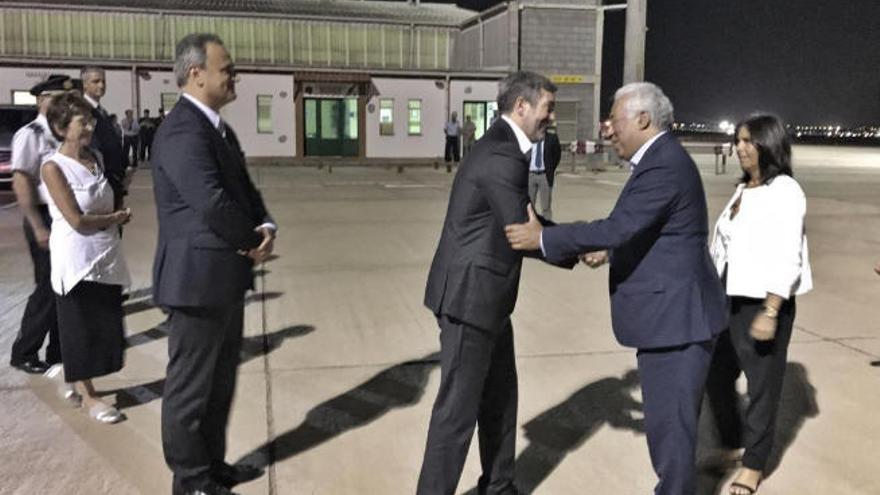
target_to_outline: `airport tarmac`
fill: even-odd
[[[267,474],[236,489],[243,494],[393,495],[414,493],[433,400],[439,383],[437,324],[422,303],[426,275],[440,231],[453,175],[441,170],[411,168],[398,175],[394,170],[336,167],[331,174],[314,168],[255,167],[250,170],[279,226],[275,258],[261,267],[246,306],[246,339],[229,432],[228,460],[262,464]],[[880,491],[876,457],[880,441],[880,368],[870,364],[880,359],[880,278],[872,269],[880,254],[880,148],[800,147],[795,148],[795,173],[808,197],[807,229],[815,290],[799,299],[770,476],[760,487],[761,495],[877,495]],[[135,215],[122,240],[133,278],[132,297],[126,304],[127,362],[121,372],[95,381],[129,418],[112,426],[94,423],[81,411],[67,407],[56,397],[54,383],[5,366],[31,284],[31,267],[21,230],[20,212],[7,198],[0,212],[0,485],[0,494],[169,494],[171,476],[163,461],[160,434],[161,393],[166,360],[166,335],[157,327],[165,316],[148,301],[156,225],[149,173],[137,174],[128,201]],[[540,494],[649,494],[655,482],[640,421],[641,412],[634,350],[618,346],[610,330],[606,267],[593,271],[583,265],[570,272],[526,259],[513,323],[519,380],[518,482],[525,491]],[[563,164],[554,190],[553,209],[557,222],[602,218],[609,212],[628,174],[616,167],[596,174],[580,169],[574,174]],[[707,194],[712,223],[732,192],[739,172],[735,157],[724,175],[714,175],[712,155],[697,155]],[[724,493],[733,472],[700,471],[700,495]],[[459,486],[460,494],[474,488],[480,471],[475,442]],[[714,443],[713,425],[702,422],[700,455]]]

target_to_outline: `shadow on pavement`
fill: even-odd
[[[123,314],[127,316],[149,310],[156,307],[151,297],[151,288],[138,290],[141,294],[136,296],[132,295],[129,299],[123,306]],[[245,306],[252,303],[266,301],[281,297],[285,293],[274,291],[268,291],[266,292],[258,292],[252,293],[245,297],[244,302]],[[129,348],[134,346],[130,343],[134,341],[141,343],[149,342],[151,339],[144,341],[138,337],[155,329],[150,329],[145,332],[129,337]],[[159,328],[163,325],[161,324],[155,328]],[[142,293],[146,290],[146,294]]]
[[[235,463],[263,468],[297,455],[353,429],[364,426],[378,419],[393,409],[415,405],[423,396],[430,372],[439,365],[439,353],[434,353],[419,359],[400,363],[382,371],[356,387],[317,406],[308,412],[304,421],[297,427],[280,435],[245,455]]]
[[[820,413],[816,397],[816,390],[810,382],[807,371],[803,364],[796,362],[789,362],[786,367],[781,399],[778,412],[774,444],[766,469],[765,478],[771,476],[779,466],[785,453],[791,446],[807,419],[817,417]],[[715,495],[720,493],[728,477],[734,474],[737,468],[729,469],[707,468],[698,472],[698,495]],[[719,444],[715,427],[708,409],[704,409],[701,419],[701,439],[711,437],[716,448]]]
[[[296,325],[263,335],[244,337],[242,345],[240,364],[270,353],[281,346],[285,340],[303,336],[315,330],[315,326],[307,325]],[[117,394],[116,407],[121,410],[147,403],[162,397],[165,379],[161,378],[152,382],[125,388],[103,391],[99,394],[103,396]],[[150,330],[158,332],[165,336],[165,332],[157,328]]]
[[[528,444],[516,459],[516,485],[521,493],[531,493],[552,474],[570,452],[576,451],[605,424],[615,429],[628,429],[638,433],[645,432],[641,416],[642,404],[634,399],[630,393],[639,387],[638,372],[633,369],[625,373],[621,378],[609,377],[587,384],[565,400],[530,420],[523,427]],[[475,487],[466,493],[474,495],[478,493]]]

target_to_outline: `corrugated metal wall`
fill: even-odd
[[[0,57],[75,59],[90,58],[122,62],[172,61],[175,43],[187,34],[194,32],[211,32],[219,34],[238,64],[354,68],[434,69],[447,70],[450,64],[448,53],[451,33],[457,33],[457,28],[449,28],[305,20],[150,14],[48,10],[38,11],[4,8],[0,10]]]

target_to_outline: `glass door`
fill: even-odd
[[[465,101],[463,105],[463,114],[461,123],[465,122],[469,115],[476,127],[475,138],[479,139],[491,125],[493,117],[497,110],[497,101]]]
[[[305,152],[306,156],[357,156],[359,148],[358,123],[358,111],[357,98],[307,98],[304,102],[304,116]]]

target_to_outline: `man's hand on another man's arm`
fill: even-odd
[[[528,222],[520,224],[512,224],[505,226],[505,233],[508,241],[514,250],[527,251],[541,250],[541,235],[543,228],[531,204],[527,204]]]

